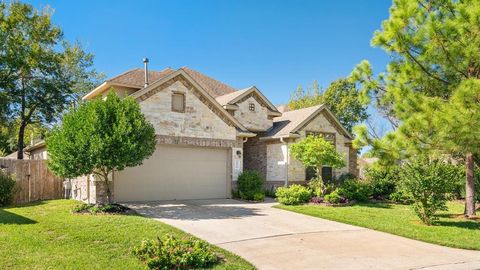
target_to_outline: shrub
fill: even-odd
[[[15,181],[13,177],[2,170],[0,168],[0,206],[4,206],[9,204],[12,202],[14,194]]]
[[[411,160],[404,165],[400,174],[401,179],[400,183],[400,187],[403,192],[412,198],[414,211],[423,223],[430,225],[437,219],[434,215],[437,210],[447,210],[446,203],[448,199],[448,194],[452,192],[454,183],[455,173],[449,165],[437,160],[431,161],[425,158],[420,158]]]
[[[315,204],[319,204],[324,202],[324,198],[323,197],[319,197],[315,196],[311,198],[310,197],[309,203]]]
[[[390,195],[396,191],[396,187],[399,180],[399,168],[395,166],[396,167],[388,167],[370,166],[365,171],[366,181],[370,184],[371,188],[372,196],[377,199],[390,199]]]
[[[325,191],[325,185],[321,179],[319,178],[314,178],[308,182],[308,186],[312,191],[315,196],[319,197],[323,196],[323,195]]]
[[[181,239],[175,237],[171,235],[166,235],[153,240],[145,240],[138,246],[133,248],[132,253],[143,262],[146,264],[149,269],[160,269],[164,270],[175,269],[196,269],[209,267],[218,262],[219,258],[211,248],[207,242],[190,237]]]
[[[311,196],[311,191],[309,188],[299,185],[295,184],[288,187],[281,187],[277,188],[276,195],[277,198],[280,203],[287,205],[297,205],[299,204],[308,202]]]
[[[348,180],[352,180],[356,179],[356,176],[354,174],[350,173],[345,173],[341,174],[338,178],[337,176],[337,183],[341,184]]]
[[[333,204],[337,204],[341,202],[342,201],[342,197],[340,195],[338,190],[335,190],[329,194],[325,195],[324,199],[326,203],[327,202]]]
[[[271,187],[271,189],[265,189],[264,192],[265,196],[272,198],[275,198],[276,197],[275,192],[276,192],[274,188],[275,187]]]
[[[342,196],[349,200],[353,200],[363,202],[367,201],[371,195],[371,189],[368,183],[359,181],[357,180],[346,180],[341,186],[338,190],[338,193]]]
[[[265,197],[265,194],[262,192],[257,192],[259,193],[255,193],[253,197],[253,200],[256,201],[263,201]]]
[[[411,196],[410,196],[403,190],[399,188],[397,188],[394,192],[390,194],[389,199],[394,202],[404,204],[409,204],[413,203]]]
[[[239,198],[246,200],[256,200],[255,197],[260,198],[259,194],[264,192],[263,185],[264,187],[264,181],[258,171],[245,171],[239,175],[237,183]],[[261,200],[263,200],[263,196]]]

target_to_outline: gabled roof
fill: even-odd
[[[90,99],[95,97],[112,87],[118,86],[129,87],[138,90],[143,89],[145,80],[144,75],[144,69],[136,68],[137,69],[132,69],[118,75],[107,80],[96,88],[84,96],[83,99]],[[236,91],[234,88],[212,78],[199,72],[186,67],[179,68],[184,71],[207,91],[208,94],[215,98],[219,96],[231,93]],[[176,71],[170,68],[167,68],[161,71],[148,71],[149,83],[151,84],[160,79]]]
[[[263,137],[275,138],[288,137],[293,135],[299,130],[307,124],[319,114],[323,111],[323,112],[327,113],[334,122],[341,133],[348,138],[352,138],[351,134],[344,128],[338,120],[328,108],[323,104],[319,105],[301,109],[284,112],[281,116],[273,119],[273,125],[271,129],[267,131],[267,134]]]
[[[240,122],[225,110],[223,108],[203,87],[203,86],[191,77],[187,71],[183,68],[180,69],[169,74],[165,76],[144,88],[136,92],[131,95],[134,99],[141,101],[146,99],[156,92],[151,92],[156,89],[160,86],[164,84],[169,82],[175,78],[181,76],[191,84],[192,84],[209,103],[209,104],[213,106],[212,110],[216,110],[216,112],[220,114],[222,119],[227,119],[244,135],[242,136],[251,137],[256,136],[256,134],[249,132],[247,128],[243,126]]]
[[[229,105],[233,105],[244,98],[249,96],[250,95],[254,95],[260,99],[261,103],[262,103],[267,106],[270,111],[278,113],[278,117],[280,114],[276,107],[254,86],[251,86],[251,87],[233,92],[216,98],[217,102],[218,102],[223,106]]]
[[[224,95],[216,97],[217,102],[218,102],[223,106],[228,104],[232,104],[230,102],[243,94],[251,88],[247,88],[247,89],[240,90]]]
[[[201,73],[197,71],[191,69],[187,67],[182,67],[181,69],[183,70],[192,78],[206,90],[211,96],[215,98],[226,94],[235,92],[237,90],[236,89],[230,86],[212,78]]]
[[[138,88],[144,88],[145,74],[144,69],[136,68],[123,73],[105,81],[110,82],[115,84],[128,85]],[[167,68],[161,71],[148,71],[149,82],[153,82],[175,71],[170,68]]]

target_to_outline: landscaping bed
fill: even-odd
[[[119,204],[114,203],[112,204],[79,204],[74,207],[72,211],[73,213],[78,214],[111,214],[109,215],[116,214],[137,214],[134,210],[127,207]]]
[[[133,249],[141,244],[143,240],[169,235],[182,239],[189,235],[173,227],[160,222],[137,215],[84,215],[72,214],[72,210],[79,202],[68,200],[57,200],[53,201],[45,201],[23,206],[0,208],[0,269],[145,269],[145,264],[132,254]],[[212,245],[207,245],[222,259],[210,269],[255,269],[252,265],[238,256]]]
[[[451,247],[476,250],[480,250],[480,220],[476,219],[467,219],[463,217],[464,203],[457,201],[447,203],[448,211],[439,211],[435,216],[439,219],[431,226],[421,223],[412,208],[408,205],[385,203],[359,203],[351,206],[343,207],[327,207],[320,205],[307,204],[301,205],[279,205],[275,207],[312,216],[368,228],[422,241]]]

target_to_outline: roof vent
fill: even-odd
[[[144,65],[145,79],[144,87],[147,87],[149,85],[148,76],[148,64],[149,60],[148,58],[144,58],[143,61]]]

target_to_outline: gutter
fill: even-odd
[[[241,131],[237,132],[237,137],[245,137],[250,138],[248,137],[253,137],[257,136],[257,134],[249,132],[248,132]]]
[[[260,140],[278,140],[278,139],[282,140],[286,138],[298,138],[302,137],[298,134],[294,133],[289,133],[289,135],[279,136],[277,137],[273,136],[265,137],[261,137]]]

